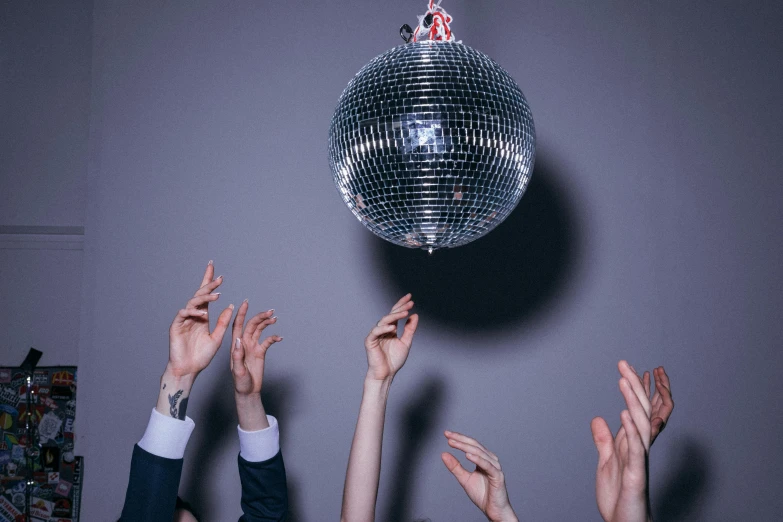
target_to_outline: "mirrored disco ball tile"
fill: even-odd
[[[361,222],[376,235],[401,246],[434,249],[460,246],[483,236],[504,220],[520,200],[530,179],[535,155],[535,132],[531,113],[523,94],[511,76],[484,54],[460,43],[427,41],[398,46],[375,58],[352,79],[340,98],[331,123],[329,138],[329,156],[335,184],[344,202]]]

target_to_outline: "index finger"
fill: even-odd
[[[473,438],[460,433],[446,430],[444,433],[448,437],[464,443],[475,445],[496,459],[499,457],[482,445],[480,442]]]
[[[207,266],[201,283],[200,288],[212,281],[214,274],[214,265],[212,260],[210,260]]]
[[[232,339],[235,340],[241,337],[244,323],[249,306],[248,299],[245,299],[241,305],[233,322],[232,333]]]
[[[409,293],[408,293],[397,301],[391,310],[393,312],[411,300],[413,294]]]

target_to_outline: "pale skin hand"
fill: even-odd
[[[470,499],[485,515],[491,522],[517,522],[518,519],[510,503],[501,466],[497,455],[487,449],[476,440],[456,432],[446,431],[444,433],[450,446],[465,453],[466,458],[476,466],[473,472],[467,471],[454,456],[449,453],[444,452],[441,456],[444,463],[463,488]]]
[[[244,324],[249,305],[246,299],[240,307],[233,325],[232,336],[234,340],[231,352],[230,364],[234,382],[235,398],[240,428],[246,431],[255,431],[264,429],[269,427],[261,398],[266,352],[272,345],[284,339],[278,335],[269,336],[259,343],[259,339],[266,327],[277,322],[277,317],[273,315],[275,310],[270,310],[257,314]]]
[[[626,361],[620,361],[618,368],[622,376],[619,385],[628,409],[621,414],[622,426],[614,438],[605,420],[599,417],[594,418],[591,425],[594,441],[599,453],[599,460],[596,475],[596,494],[599,511],[604,521],[650,520],[647,475],[647,454],[654,439],[668,420],[673,408],[668,379],[662,366],[654,370],[656,393],[650,403],[649,372],[641,380],[633,369]],[[639,456],[637,443],[641,445],[643,455]],[[629,426],[633,427],[633,432],[629,431]]]
[[[231,305],[220,313],[214,330],[210,334],[208,309],[209,303],[216,301],[221,294],[213,292],[223,283],[223,276],[214,279],[214,264],[210,261],[206,269],[200,286],[194,295],[177,314],[170,328],[169,360],[161,380],[159,395],[156,407],[159,413],[184,420],[188,400],[192,386],[196,378],[209,364],[214,357],[221,344],[235,306]]]
[[[390,313],[382,318],[370,332],[365,341],[368,364],[359,416],[351,448],[345,482],[341,516],[343,522],[366,522],[375,520],[375,509],[380,473],[383,434],[386,404],[392,380],[407,359],[418,322],[418,315],[408,315],[413,305],[410,293],[397,302]],[[407,318],[401,335],[398,339],[397,321]]]
[[[418,315],[414,314],[406,321],[402,336],[398,338],[397,331],[397,322],[407,317],[414,304],[410,293],[403,297],[392,307],[392,311],[378,322],[365,339],[365,345],[368,362],[368,369],[367,378],[378,381],[385,381],[393,378],[406,361],[411,347],[412,341],[418,322]]]

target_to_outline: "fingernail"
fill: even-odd
[[[213,260],[209,260],[208,265],[213,265]]]
[[[201,315],[207,315],[208,312],[206,311],[201,311]]]
[[[218,279],[222,279],[223,277],[223,275],[221,275],[217,277],[216,280]]]
[[[235,345],[235,350],[238,350],[240,347],[241,342],[240,338],[236,338]]]
[[[274,309],[270,309],[265,313],[274,313],[275,310]]]
[[[232,311],[234,308],[234,304],[230,304],[229,307]]]
[[[212,295],[220,296],[221,294],[221,292],[216,292],[212,293]]]
[[[275,320],[277,319],[277,316],[274,316],[270,319]]]
[[[279,339],[281,342],[284,338],[283,337],[279,337]]]
[[[243,302],[244,303],[246,303],[250,300],[247,298],[245,298]]]

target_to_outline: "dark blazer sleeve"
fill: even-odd
[[[238,457],[240,478],[242,490],[241,504],[243,515],[239,522],[282,522],[287,519],[288,505],[288,497],[285,468],[281,452],[279,450],[276,455],[270,459],[262,462],[248,462],[240,456]]]
[[[170,459],[154,455],[135,445],[132,457],[129,481],[126,493],[125,501],[120,519],[121,522],[171,522],[173,518],[183,464],[183,459]]]

